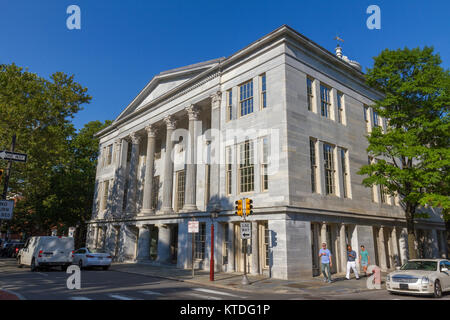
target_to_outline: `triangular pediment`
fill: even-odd
[[[195,77],[206,70],[211,68],[218,64],[223,58],[212,60],[191,65],[162,72],[153,78],[131,103],[127,106],[123,112],[114,120],[117,121],[123,118],[137,110],[142,108],[159,97],[183,84],[185,82]]]

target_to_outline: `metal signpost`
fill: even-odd
[[[195,233],[198,233],[199,231],[199,221],[193,220],[192,221],[188,221],[188,233],[191,233],[192,241],[192,278],[194,278],[194,264],[195,246]]]

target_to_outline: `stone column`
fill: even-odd
[[[235,271],[235,254],[234,249],[235,251],[234,244],[234,224],[230,222],[228,224],[228,231],[227,229],[228,235],[228,262],[227,272],[231,272]]]
[[[165,155],[164,162],[164,171],[163,194],[163,201],[161,209],[162,213],[168,214],[173,213],[172,201],[173,187],[173,168],[172,151],[173,149],[172,134],[175,129],[175,121],[172,116],[168,116],[164,119],[167,128],[166,139]]]
[[[406,228],[402,228],[399,240],[400,253],[401,263],[402,264],[406,263],[408,259],[408,241],[407,230]]]
[[[220,206],[220,163],[222,151],[221,149],[220,136],[216,134],[219,133],[221,126],[220,108],[221,104],[221,92],[219,91],[211,96],[211,131],[214,135],[212,137],[212,143],[210,146],[210,157],[211,161],[210,168],[210,197],[207,209],[210,210],[218,209]]]
[[[151,124],[145,128],[147,133],[147,151],[145,171],[145,176],[143,196],[143,207],[142,211],[140,215],[145,215],[152,214],[153,212],[152,196],[153,190],[153,176],[154,166],[155,146],[156,134],[154,129]]]
[[[386,255],[386,251],[384,235],[384,227],[380,227],[379,229],[378,236],[378,252],[380,267],[382,271],[386,271],[387,269]]]
[[[138,245],[137,252],[137,258],[135,258],[139,261],[143,261],[151,259],[150,258],[150,231],[147,226],[139,226],[138,242],[137,247]]]
[[[330,245],[327,240],[327,226],[325,222],[324,221],[321,225],[320,238],[321,236],[320,244],[320,248],[322,247],[322,243],[326,243],[327,245],[327,249],[331,248],[330,247]]]
[[[170,262],[170,238],[171,234],[170,227],[167,225],[159,225],[158,228],[158,247],[157,260],[155,260],[159,263],[166,263]]]
[[[345,224],[342,223],[340,226],[339,231],[339,237],[340,243],[339,241],[340,256],[341,272],[346,272],[347,260],[347,256],[346,252],[347,250],[346,243],[346,239]]]
[[[132,150],[130,159],[129,182],[127,197],[126,212],[128,214],[134,214],[136,211],[136,207],[137,175],[137,171],[139,159],[139,150],[140,136],[133,132],[130,135],[132,146]]]
[[[190,105],[187,109],[189,120],[189,140],[187,146],[187,156],[185,190],[185,202],[182,210],[188,212],[197,210],[196,201],[196,178],[197,168],[195,154],[196,156],[196,146],[195,123],[197,120],[199,111],[194,105]]]
[[[98,231],[99,227],[97,226],[95,226],[93,227],[94,231],[94,239],[93,244],[94,242],[94,248],[98,248]]]
[[[394,265],[390,267],[393,268],[394,268],[401,265],[400,257],[399,252],[398,245],[397,232],[397,228],[395,227],[393,227],[391,233],[392,253]]]
[[[255,221],[250,223],[252,223],[252,229],[251,250],[252,250],[251,257],[251,274],[259,274],[259,243],[258,238],[259,240],[258,233],[258,223]]]

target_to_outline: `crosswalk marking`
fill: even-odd
[[[68,298],[71,300],[93,300],[91,299],[86,297],[80,296],[75,296]]]
[[[112,298],[118,299],[121,300],[136,300],[134,299],[129,297],[116,294],[109,294],[108,296]]]
[[[193,290],[207,293],[216,294],[225,296],[236,297],[240,297],[234,294],[214,290],[202,288],[194,288]]]
[[[161,295],[163,294],[155,291],[146,290],[144,291],[139,291],[142,293],[148,295]]]
[[[192,292],[186,292],[187,295],[199,298],[203,300],[221,300],[221,298],[217,297],[207,296],[199,294]]]

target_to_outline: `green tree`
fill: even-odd
[[[449,118],[450,94],[450,72],[442,68],[440,56],[433,53],[433,48],[426,47],[422,49],[401,49],[393,51],[387,49],[374,59],[374,67],[368,70],[366,77],[368,85],[384,93],[384,98],[376,102],[373,108],[382,117],[389,119],[386,133],[379,127],[375,127],[368,137],[369,144],[368,151],[377,161],[360,169],[359,174],[368,176],[362,182],[367,186],[379,185],[392,195],[399,195],[405,212],[408,234],[408,245],[410,258],[416,258],[414,225],[416,218],[424,216],[417,213],[420,207],[428,204],[442,208],[445,218],[448,218],[449,198],[450,137]]]
[[[87,93],[87,89],[74,81],[74,76],[69,76],[61,72],[57,72],[51,75],[49,79],[45,79],[13,64],[9,65],[2,64],[0,68],[0,148],[9,149],[13,133],[17,135],[16,151],[29,154],[27,164],[14,163],[10,183],[9,195],[21,195],[23,201],[15,210],[15,216],[21,213],[28,218],[30,231],[44,230],[50,222],[46,214],[45,202],[51,187],[51,181],[55,168],[64,166],[70,161],[70,138],[76,133],[71,120],[78,111],[82,109],[82,105],[89,102],[91,98]],[[0,167],[6,167],[6,162],[0,159]]]

